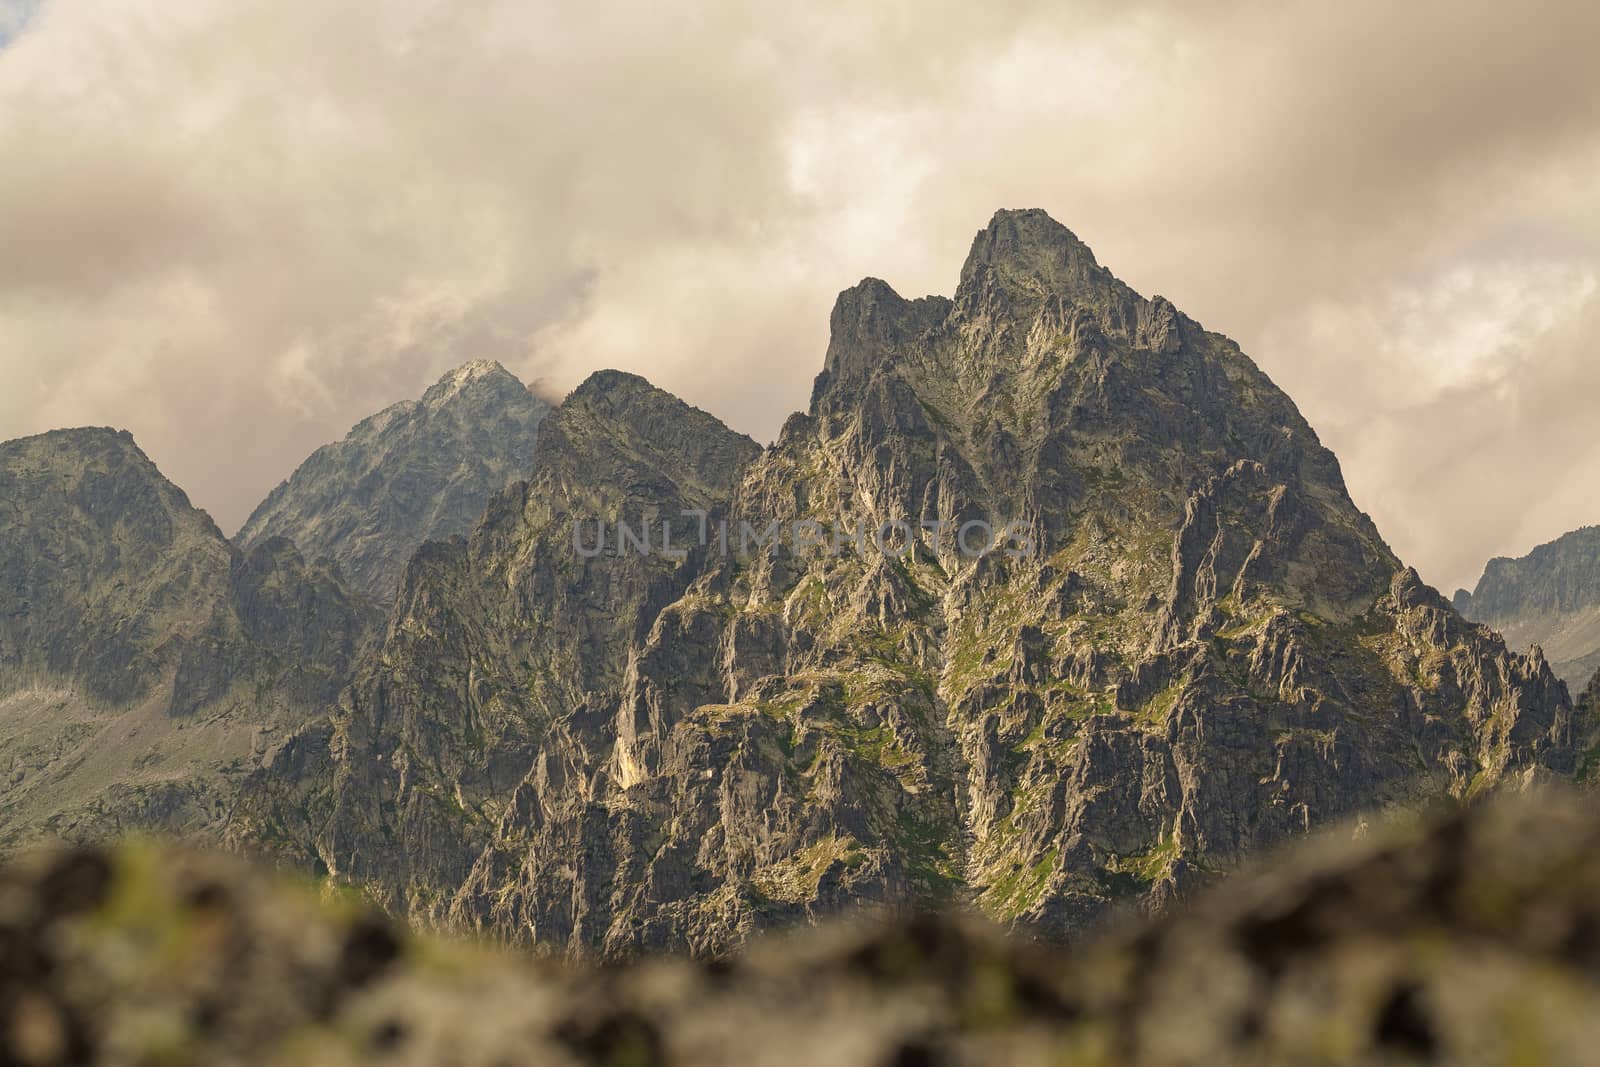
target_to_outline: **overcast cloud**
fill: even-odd
[[[1592,56],[1600,12],[1592,2],[1062,4],[442,2],[91,0],[0,1],[0,439],[80,423],[122,425],[228,531],[314,447],[468,358],[492,357],[556,395],[601,366],[634,370],[764,440],[809,396],[835,292],[872,273],[909,295],[951,291],[971,237],[997,207],[1046,207],[1124,279],[1235,338],[1295,399],[1343,461],[1353,494],[1404,557],[1445,590],[1474,581],[1483,562],[1600,519],[1600,86]]]

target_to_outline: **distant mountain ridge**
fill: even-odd
[[[471,532],[490,496],[517,478],[527,477],[538,429],[550,406],[497,362],[476,359],[442,376],[419,400],[400,402],[358,423],[343,440],[319,448],[255,509],[233,540],[247,548],[275,535],[290,538],[310,560],[326,557],[335,561],[351,586],[384,605],[394,594],[406,561],[423,542]]]
[[[251,758],[276,736],[319,714],[343,687],[363,642],[378,621],[377,613],[324,566],[308,564],[287,540],[269,539],[242,553],[159,471],[126,432],[92,428],[57,431],[0,444],[0,782],[0,849],[41,833],[76,836],[124,828],[206,829],[220,821],[231,801],[232,781],[255,766]]]
[[[964,904],[1037,937],[1072,937],[1119,908],[1161,910],[1261,850],[1339,819],[1592,771],[1593,691],[1577,707],[1542,655],[1518,655],[1487,627],[1469,624],[1397,559],[1347,493],[1338,463],[1291,402],[1229,339],[1121,283],[1075,235],[1040,211],[1000,211],[975,237],[953,295],[908,300],[871,277],[839,295],[811,401],[767,449],[634,374],[597,371],[549,414],[503,367],[470,363],[309,458],[230,544],[122,433],[81,429],[0,444],[0,776],[0,850],[37,835],[98,836],[135,827],[194,832],[270,853],[362,891],[418,924],[470,929],[576,956],[624,957],[663,949],[718,956],[758,931],[874,903],[898,910]],[[730,552],[701,532],[809,528],[825,543],[904,522],[909,542],[828,552],[796,536]],[[582,551],[579,529],[649,523],[651,550]],[[968,548],[960,530],[980,522],[1024,529],[1029,552]]]
[[[1454,598],[1455,608],[1468,618],[1488,624],[1502,633],[1511,646],[1523,649],[1539,644],[1555,671],[1576,694],[1600,669],[1600,526],[1588,526],[1569,533],[1517,559],[1501,557],[1489,561],[1475,591],[1458,590]]]
[[[344,441],[320,450],[262,505],[233,543],[158,470],[125,430],[71,429],[0,443],[0,784],[0,850],[41,835],[84,837],[137,829],[214,833],[228,814],[237,780],[254,769],[291,729],[324,716],[349,681],[360,649],[375,633],[400,566],[423,541],[471,529],[491,494],[526,468],[537,426],[549,407],[495,362],[474,360],[445,375],[417,401],[397,404],[362,422]],[[342,567],[367,584],[352,590]]]
[[[954,296],[906,300],[875,278],[841,293],[812,401],[765,451],[634,376],[598,373],[557,409],[537,445],[532,479],[497,496],[470,540],[426,546],[409,564],[385,636],[327,721],[307,724],[249,784],[231,831],[237,843],[265,844],[366,890],[419,923],[472,928],[578,955],[626,956],[664,948],[716,955],[758,930],[871,902],[906,908],[959,901],[1044,936],[1072,935],[1119,906],[1160,908],[1258,850],[1345,816],[1577,770],[1583,745],[1570,698],[1542,658],[1515,655],[1489,631],[1468,624],[1396,558],[1347,494],[1338,464],[1286,396],[1229,340],[1119,282],[1073,234],[1040,211],[1003,211],[976,235]],[[791,543],[745,556],[702,545],[680,555],[576,551],[574,522],[677,521],[685,510],[753,525],[810,523],[825,531],[908,521],[917,532],[909,554],[809,552]],[[957,523],[1022,520],[1038,546],[1031,558],[962,551]]]

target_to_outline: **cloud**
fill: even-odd
[[[1600,383],[1594,288],[1600,267],[1600,91],[1587,50],[1600,26],[1593,4],[1555,0],[1532,19],[1501,3],[1111,3],[661,4],[403,0],[367,5],[51,0],[0,57],[0,436],[83,422],[127,425],[169,474],[229,528],[310,449],[464,359],[488,355],[559,392],[602,365],[635,370],[763,438],[809,395],[834,292],[871,273],[909,293],[950,292],[972,234],[1000,206],[1043,206],[1081,235],[1114,271],[1237,339],[1296,399],[1343,460],[1352,491],[1408,560],[1441,585],[1470,582],[1483,560],[1594,520],[1597,459],[1570,421]]]
[[[39,5],[39,0],[0,0],[0,48],[4,48],[26,28],[36,12]]]

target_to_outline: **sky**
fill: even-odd
[[[0,48],[4,47],[26,27],[38,7],[38,0],[0,0]]]
[[[1291,396],[1342,461],[1352,493],[1400,555],[1445,591],[1474,582],[1484,563],[1600,519],[1600,80],[1592,66],[1600,8],[1588,0],[1223,3],[852,2],[479,0],[242,4],[234,0],[0,0],[0,439],[84,424],[122,426],[228,532],[315,447],[470,358],[494,358],[552,397],[604,366],[635,371],[764,441],[808,398],[836,292],[871,274],[908,296],[952,292],[971,237],[999,207],[1044,207],[1124,280],[1235,339]]]

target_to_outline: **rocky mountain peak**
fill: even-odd
[[[186,492],[166,479],[128,430],[105,427],[64,428],[0,444],[10,464],[13,476],[29,481],[65,477],[82,486],[85,480],[89,483],[80,502],[107,520],[135,515],[139,513],[98,506],[93,493],[106,486],[106,478],[115,482],[125,494],[147,492],[162,503],[164,511],[190,513],[199,522],[212,527],[209,515],[193,509]]]
[[[1522,558],[1497,557],[1489,561],[1475,591],[1460,590],[1456,595],[1458,600],[1487,618],[1505,616],[1525,611],[1568,612],[1600,604],[1600,526],[1588,526],[1571,532],[1551,542],[1538,546]]]
[[[228,547],[208,515],[192,507],[184,493],[165,479],[128,433],[104,428],[60,430],[0,445],[0,603],[0,672],[71,679],[94,698],[120,703],[142,696],[171,668],[171,636],[198,632],[207,622],[215,592],[225,581],[231,564]]]
[[[1516,559],[1501,557],[1490,560],[1474,591],[1458,590],[1453,605],[1465,616],[1497,628],[1513,647],[1542,646],[1557,672],[1575,690],[1586,682],[1600,665],[1600,525],[1577,529]]]
[[[212,825],[224,814],[231,789],[267,736],[321,711],[347,678],[347,669],[374,619],[363,601],[349,595],[333,570],[307,567],[287,541],[268,540],[247,556],[235,550],[208,516],[162,474],[126,432],[92,428],[59,431],[0,444],[0,766],[8,776],[0,794],[0,850],[39,834],[69,837],[138,828],[193,830]]]
[[[423,394],[422,405],[435,409],[457,400],[469,392],[492,394],[496,392],[515,391],[526,392],[526,386],[498,362],[493,360],[474,360],[463,364],[445,374]]]
[[[848,407],[863,380],[890,367],[892,355],[910,357],[910,362],[943,362],[936,373],[943,378],[969,371],[980,352],[974,346],[939,344],[954,335],[969,339],[976,333],[1017,324],[1025,333],[1038,317],[1049,332],[1072,331],[1077,310],[1086,309],[1094,319],[1138,322],[1139,313],[1122,309],[1143,301],[1097,262],[1091,250],[1068,229],[1040,209],[998,211],[987,226],[977,234],[961,272],[954,299],[936,295],[908,301],[881,279],[869,277],[839,295],[830,318],[830,341],[823,368],[813,393],[813,410],[820,412]],[[829,390],[840,390],[839,404],[830,401]]]
[[[331,558],[358,591],[382,603],[393,596],[407,558],[423,541],[467,533],[474,527],[491,495],[530,472],[539,427],[550,407],[496,361],[475,359],[445,374],[417,400],[401,402],[356,425],[344,439],[317,450],[254,511],[234,539],[242,548],[279,535],[293,540],[309,559]]]
[[[658,388],[644,378],[634,373],[613,369],[603,369],[591,373],[569,395],[563,405],[567,407],[580,406],[599,411],[618,411],[649,404],[663,399],[681,403],[676,397]]]
[[[1105,284],[1113,281],[1110,272],[1101,267],[1089,247],[1070,230],[1041,209],[998,210],[986,227],[976,235],[961,273],[962,286],[966,287],[985,271],[992,271],[1009,283],[1037,284],[1052,291],[1083,286],[1088,283]]]
[[[1001,212],[978,237],[955,297],[908,300],[874,277],[840,295],[812,407],[765,450],[634,376],[606,371],[577,388],[545,426],[532,479],[502,495],[472,539],[428,554],[376,657],[294,784],[262,779],[250,824],[279,839],[308,812],[331,813],[299,837],[332,871],[373,888],[395,910],[587,953],[622,955],[657,947],[718,954],[754,930],[870,902],[912,907],[956,900],[1050,937],[1075,933],[1118,906],[1162,907],[1254,851],[1347,815],[1475,789],[1524,772],[1570,773],[1575,763],[1573,707],[1549,670],[1465,623],[1394,556],[1345,491],[1337,464],[1290,401],[1232,342],[1116,281],[1070,233],[1040,212]],[[637,552],[610,542],[586,553],[573,535],[649,518],[652,533],[688,508],[778,538],[762,549]],[[961,529],[1025,528],[1029,549],[970,548]],[[871,542],[898,522],[907,536]]]
[[[888,369],[898,352],[934,335],[943,324],[951,306],[950,299],[935,295],[907,301],[882,279],[869,277],[839,295],[830,316],[830,340],[824,361],[824,367],[815,384],[812,401],[813,411],[853,405],[852,390],[876,372]],[[839,405],[830,402],[830,391],[839,393]]]
[[[968,340],[988,339],[1004,347],[1006,333],[1019,333],[1035,351],[1060,339],[1076,347],[1092,346],[1101,336],[1166,355],[1177,354],[1185,339],[1204,332],[1163,297],[1144,298],[1099,263],[1088,245],[1042,210],[1000,211],[975,238],[956,290],[954,319]]]
[[[1145,298],[1114,276],[1071,231],[1040,210],[1001,211],[976,235],[952,298],[933,296],[908,301],[880,279],[868,278],[840,295],[833,310],[827,359],[813,391],[812,414],[849,416],[876,392],[866,386],[876,375],[897,379],[900,410],[887,424],[906,426],[911,397],[947,429],[1000,426],[1012,441],[1035,436],[1053,417],[1040,407],[1063,402],[1071,390],[1086,404],[1092,391],[1096,417],[1131,429],[1150,418],[1157,394],[1168,409],[1187,409],[1210,422],[1243,414],[1209,410],[1228,392],[1257,393],[1270,410],[1262,411],[1314,445],[1314,436],[1290,403],[1229,340],[1209,333],[1162,297]]]
[[[719,420],[633,373],[604,369],[592,374],[559,406],[548,429],[576,451],[591,456],[648,457],[659,469],[693,474],[725,486],[761,448],[749,437],[729,431]]]
[[[108,448],[121,450],[146,458],[130,431],[107,426],[86,426],[55,429],[36,435],[5,442],[7,446],[20,446],[28,442],[47,447],[64,450],[75,448],[85,449]]]

